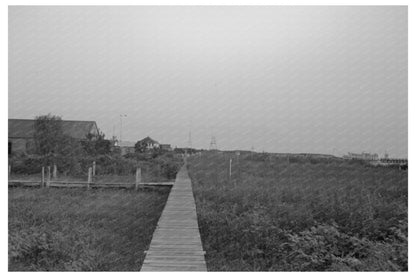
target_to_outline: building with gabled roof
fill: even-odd
[[[157,143],[157,141],[153,139],[148,136],[143,139],[138,142],[140,142],[146,145],[146,149],[151,149],[160,148],[160,145],[158,141]]]
[[[8,142],[9,154],[17,152],[28,153],[35,151],[35,143],[34,139],[35,131],[35,119],[8,119]],[[89,134],[97,135],[99,132],[97,125],[95,121],[84,121],[66,120],[62,120],[62,126],[63,134],[79,140],[87,139],[85,137]]]
[[[135,142],[129,141],[120,141],[116,143],[116,146],[119,147],[121,155],[123,155],[135,153]]]
[[[160,144],[160,149],[166,151],[172,151],[172,148],[170,144]]]

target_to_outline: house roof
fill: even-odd
[[[120,143],[119,141],[117,145],[120,147],[135,147],[135,144],[137,143],[130,141],[121,141]]]
[[[97,126],[95,121],[80,121],[66,120],[62,120],[62,128],[64,134],[74,138],[81,139],[85,139],[86,135],[90,133],[98,130]],[[8,138],[33,138],[35,131],[35,120],[29,119],[8,119]]]
[[[158,142],[157,141],[153,139],[148,136],[146,137],[145,138],[141,140],[141,142],[152,143],[157,143],[158,145]]]

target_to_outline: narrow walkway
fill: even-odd
[[[192,185],[185,164],[178,173],[174,184],[171,190],[165,207],[160,218],[152,239],[149,249],[147,252],[141,271],[207,271],[198,225],[196,212],[196,208],[192,190]]]

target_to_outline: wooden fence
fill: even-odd
[[[63,188],[84,187],[88,189],[93,188],[131,188],[137,190],[140,188],[148,187],[163,186],[172,186],[175,182],[142,182],[141,169],[137,167],[135,177],[135,182],[95,182],[95,163],[93,163],[93,166],[89,168],[88,173],[88,177],[87,181],[76,181],[72,180],[68,181],[60,181],[56,180],[57,176],[57,169],[55,164],[53,167],[53,171],[51,175],[51,167],[42,167],[40,180],[16,180],[10,179],[11,173],[11,168],[9,165],[9,175],[8,186],[24,186],[47,187],[45,188],[54,187]]]

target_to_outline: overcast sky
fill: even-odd
[[[162,143],[169,143],[173,146],[187,146],[190,129],[192,134],[192,146],[199,148],[208,148],[213,134],[220,149],[242,149],[275,152],[303,152],[337,154],[366,151],[382,154],[386,151],[392,156],[407,157],[407,82],[408,32],[406,7],[325,7],[321,6],[311,7],[238,7],[154,7],[138,6],[108,7],[16,7],[9,7],[9,118],[33,118],[37,115],[52,113],[69,120],[94,120],[107,137],[120,136],[120,114],[128,115],[123,119],[122,140],[135,141],[148,135]]]

